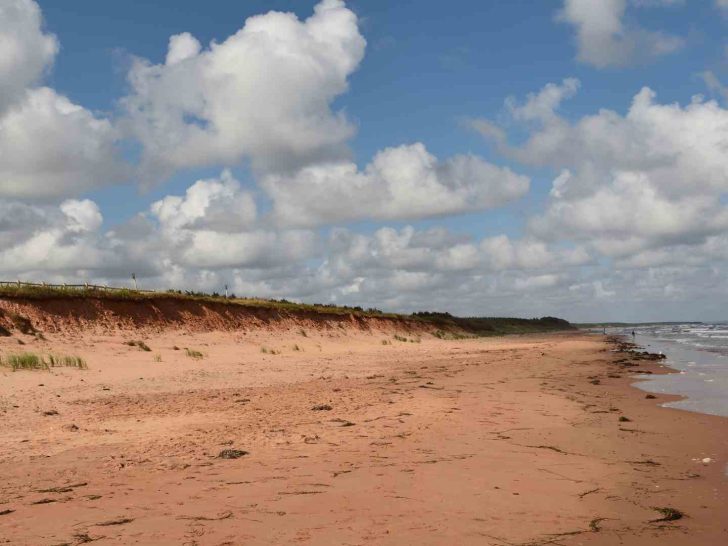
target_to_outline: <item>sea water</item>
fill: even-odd
[[[635,331],[634,342],[653,353],[664,353],[667,358],[663,362],[679,373],[664,375],[641,375],[636,377],[648,380],[638,382],[636,386],[648,392],[684,395],[685,399],[664,404],[666,406],[715,415],[728,416],[728,323],[689,323],[685,324],[668,324],[642,325],[632,328],[608,328],[607,333],[623,334],[630,340]]]

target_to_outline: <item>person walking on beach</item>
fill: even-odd
[[[636,336],[635,331],[633,330],[632,332],[633,340]]]

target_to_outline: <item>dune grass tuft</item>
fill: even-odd
[[[204,358],[204,356],[202,352],[193,349],[187,348],[185,348],[186,354],[189,357],[198,360]]]
[[[46,358],[36,354],[27,352],[25,353],[8,355],[6,358],[0,357],[0,367],[10,368],[14,371],[21,370],[48,370],[52,367],[71,367],[84,370],[89,368],[82,357],[74,356],[66,356],[50,355]]]
[[[83,358],[76,356],[66,356],[68,355],[61,356],[53,355],[49,355],[49,360],[48,365],[51,367],[71,367],[79,369],[88,369],[87,365]]]
[[[3,366],[11,368],[13,371],[20,370],[43,370],[48,369],[48,366],[42,358],[35,354],[31,353],[23,353],[19,354],[8,355],[5,359],[0,361]]]

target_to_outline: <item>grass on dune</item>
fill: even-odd
[[[420,343],[422,339],[416,338],[409,338],[395,334],[394,336],[393,336],[395,340],[402,342]]]
[[[202,352],[192,349],[186,348],[185,350],[187,356],[196,360],[198,360],[204,358],[204,356]]]
[[[20,370],[46,370],[49,366],[42,358],[35,354],[31,353],[22,353],[20,354],[15,354],[9,355],[0,361],[3,366],[11,368],[13,371]]]
[[[40,355],[27,352],[25,353],[8,355],[5,357],[0,357],[0,367],[4,367],[12,369],[12,371],[23,370],[48,370],[53,367],[70,367],[85,370],[88,366],[83,358],[76,356],[60,355],[48,355],[47,359]]]
[[[61,356],[53,355],[49,355],[49,367],[71,367],[79,369],[89,369],[84,359],[80,357],[76,356],[66,356],[68,355]]]
[[[208,294],[199,292],[174,290],[151,292],[145,292],[128,289],[102,289],[91,287],[35,286],[6,284],[0,286],[0,298],[33,299],[37,300],[52,299],[82,300],[87,299],[162,303],[167,302],[194,302],[245,308],[257,310],[262,309],[282,314],[291,313],[304,313],[306,318],[329,318],[337,314],[340,319],[352,317],[364,317],[400,320],[436,329],[441,339],[461,339],[466,336],[474,337],[511,334],[521,334],[569,330],[574,328],[568,321],[553,317],[530,318],[500,317],[458,317],[445,312],[416,312],[408,315],[384,312],[376,308],[364,308],[360,306],[340,306],[318,303],[298,303],[283,299],[279,300],[230,296],[226,297],[217,293]],[[35,333],[30,323],[18,321],[16,316],[13,326],[20,331],[26,333]],[[298,333],[305,338],[309,335],[302,328]],[[138,345],[140,349],[147,350],[142,345]],[[344,328],[343,323],[338,326]]]
[[[216,293],[209,294],[200,292],[173,290],[150,292],[145,292],[122,288],[116,289],[96,289],[92,287],[87,288],[83,287],[37,286],[8,284],[0,286],[0,297],[13,298],[42,299],[60,298],[67,299],[78,299],[91,298],[111,300],[136,301],[151,301],[168,300],[193,301],[290,311],[304,311],[328,314],[367,316],[402,317],[402,315],[391,313],[385,313],[378,309],[372,308],[365,309],[359,306],[337,306],[332,304],[312,303],[298,303],[283,299],[278,300],[249,297],[237,297],[233,294],[229,297]]]

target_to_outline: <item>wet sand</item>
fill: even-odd
[[[660,407],[669,397],[648,398],[614,362],[617,356],[601,336],[570,334],[445,341],[426,335],[418,342],[402,342],[383,332],[302,332],[294,328],[287,331],[234,333],[162,333],[144,337],[151,353],[123,344],[134,335],[52,334],[19,348],[14,338],[0,338],[0,352],[27,350],[83,355],[89,370],[0,371],[0,543],[24,545],[97,544],[165,544],[210,545],[305,544],[652,545],[728,545],[728,483],[723,472],[728,458],[728,419]],[[659,521],[659,507],[672,507],[686,514],[678,521]],[[665,371],[659,363],[641,362],[634,370]],[[222,450],[246,451],[237,459],[220,458]],[[205,354],[199,361],[185,355],[185,346]]]

